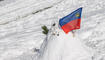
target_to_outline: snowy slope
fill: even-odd
[[[0,6],[5,6],[5,5],[13,3],[17,1],[18,0],[0,0]]]
[[[55,42],[54,40],[53,43],[49,42],[46,42],[52,45],[46,45],[46,47],[55,45],[54,47],[56,46],[55,44],[56,40],[58,41],[59,45],[58,44],[56,48],[59,50],[59,48],[64,49],[62,46],[67,46],[65,51],[70,47],[67,45],[62,45],[63,41],[68,44],[72,41],[67,39],[71,39],[75,41],[82,41],[79,43],[83,43],[83,47],[84,45],[88,51],[95,52],[92,59],[104,59],[104,53],[105,55],[104,46],[105,46],[104,41],[104,36],[105,31],[104,33],[105,26],[104,28],[105,22],[104,24],[104,19],[105,11],[104,13],[105,7],[104,7],[105,5],[104,0],[43,0],[45,1],[41,0],[19,0],[15,2],[14,3],[8,4],[5,6],[0,7],[0,48],[0,60],[36,60],[35,58],[37,53],[35,51],[34,53],[34,48],[40,48],[41,45],[45,37],[46,36],[42,34],[41,26],[43,25],[47,25],[50,28],[53,21],[58,21],[61,17],[65,16],[76,9],[82,6],[83,8],[81,29],[76,31],[76,35],[75,38],[74,38],[69,35],[65,36],[62,30],[60,32],[60,36],[58,37],[53,37],[50,39],[47,40],[49,41],[55,38]],[[66,57],[66,53],[68,53],[69,52],[65,52],[65,54],[59,52],[55,49],[54,51],[58,53],[58,56],[60,53],[60,56]],[[50,54],[53,50],[52,49],[48,48],[45,50],[40,50],[43,51],[39,54],[41,54],[45,51],[50,49]],[[66,38],[60,40],[63,40],[61,41],[58,40],[63,36]],[[79,46],[84,52],[84,48],[81,47],[81,44],[79,44]],[[48,57],[51,59],[51,56]],[[87,55],[89,54],[87,53],[86,53]],[[86,49],[85,51],[87,52]],[[44,24],[43,22],[44,20]],[[64,40],[68,40],[66,41]],[[74,46],[74,44],[72,45]],[[72,48],[74,49],[76,48]],[[71,53],[70,51],[69,53]],[[70,56],[69,54],[68,56]],[[75,57],[74,59],[76,59]],[[64,60],[66,60],[65,58]],[[69,36],[71,37],[68,37]]]
[[[52,2],[53,1],[49,1],[45,0],[47,1],[39,0],[41,1],[31,0],[26,1],[20,0],[18,1],[17,1],[14,3],[12,3],[3,7],[0,8],[0,15],[1,13],[0,18],[0,48],[1,46],[0,51],[0,60],[6,60],[10,59],[11,60],[27,52],[28,50],[29,52],[32,48],[32,53],[34,53],[34,49],[35,47],[38,48],[39,48],[39,47],[43,40],[45,36],[42,34],[41,30],[41,26],[45,24],[47,23],[42,24],[42,21],[38,21],[43,19],[39,18],[44,16],[44,14],[40,15],[41,14],[35,14],[37,13],[41,13],[39,12],[45,10],[49,8],[58,2],[60,1],[57,0],[56,2],[56,0]],[[46,21],[46,16],[45,19]],[[37,6],[39,7],[36,7]]]

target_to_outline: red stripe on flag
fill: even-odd
[[[71,31],[76,29],[80,29],[80,25],[81,19],[75,19],[77,20],[73,20],[69,22],[61,27],[64,31],[66,34]]]

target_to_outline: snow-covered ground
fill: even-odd
[[[0,3],[1,7],[0,5],[0,60],[36,60],[36,58],[44,60],[48,60],[52,59],[57,60],[70,60],[68,59],[78,60],[78,56],[82,57],[86,57],[87,58],[82,58],[84,59],[91,60],[91,59],[95,60],[105,60],[105,47],[104,49],[105,43],[105,36],[105,29],[104,24],[105,26],[104,20],[105,16],[105,5],[104,0],[4,0],[4,3],[2,0]],[[52,28],[51,26],[54,22],[58,23],[59,19],[65,16],[78,8],[81,7],[83,7],[82,19],[81,28],[80,30],[76,30],[75,35],[73,38],[70,32],[68,35],[65,35],[63,31],[61,29],[57,28],[59,32],[59,36],[51,36],[51,38],[50,39],[47,35],[48,38],[46,43],[46,37],[42,32],[41,26],[46,25],[49,27],[47,28]],[[86,55],[81,54],[80,56],[80,51],[82,54],[81,50],[82,51],[86,52],[87,55]],[[39,48],[43,45],[45,45],[45,48],[41,49]],[[35,52],[35,48],[38,49],[40,49],[40,51]],[[74,49],[74,53],[76,50],[78,54],[73,53],[72,50],[73,49]],[[48,57],[50,59],[42,58],[44,57]],[[52,54],[55,55],[57,56],[52,56]],[[76,49],[81,49],[77,51]],[[51,55],[48,56],[47,53]],[[71,53],[75,55],[71,55],[70,55]],[[40,54],[42,56],[39,58]],[[42,42],[45,40],[45,43]],[[54,47],[55,47],[55,49],[51,48]],[[49,53],[46,51],[49,50]],[[56,57],[59,56],[60,58]],[[73,48],[71,48],[72,45]],[[74,57],[72,58],[71,56],[72,56]],[[57,29],[53,30],[54,31]],[[65,58],[68,57],[70,58]],[[69,46],[70,44],[71,46]],[[81,60],[81,58],[79,59]],[[61,49],[63,50],[60,50]],[[56,54],[57,52],[57,55]],[[86,56],[89,56],[87,57]]]
[[[0,0],[0,6],[4,6],[8,4],[14,3],[15,2],[19,0]]]

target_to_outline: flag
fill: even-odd
[[[63,30],[66,34],[71,31],[76,29],[80,29],[81,18],[82,8],[83,7],[79,8],[68,15],[64,17],[59,20],[59,24]]]

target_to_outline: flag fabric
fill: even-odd
[[[78,9],[74,11],[70,14],[64,17],[59,20],[59,24],[63,30],[66,34],[71,31],[76,29],[80,29],[81,18],[82,8],[83,7],[79,8]]]

